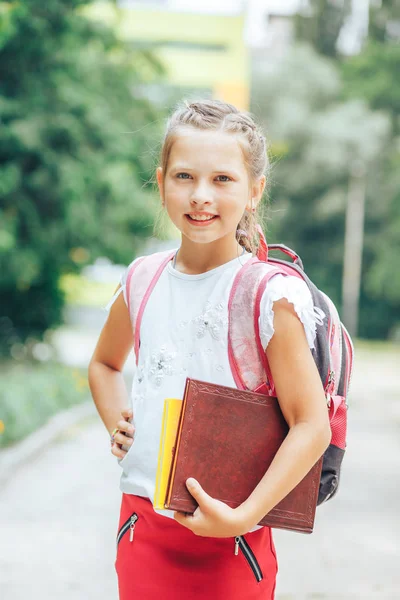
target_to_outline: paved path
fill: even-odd
[[[400,393],[398,379],[399,357],[378,354],[375,360],[361,351],[353,383],[349,443],[339,496],[335,500],[318,509],[315,532],[311,536],[277,531],[275,536],[280,562],[280,572],[277,589],[277,600],[336,600],[361,599],[400,600],[400,524],[398,491],[400,482]],[[118,488],[119,468],[109,453],[106,432],[97,419],[91,418],[78,426],[71,427],[61,439],[17,471],[13,479],[0,492],[0,599],[5,600],[118,600],[114,565],[115,539],[120,498]]]
[[[0,494],[0,599],[5,600],[53,600],[117,600],[116,583],[113,566],[119,499],[118,482],[119,468],[109,452],[107,435],[102,425],[92,419],[87,422],[69,429],[62,439],[27,465],[19,469],[12,482],[5,487]]]

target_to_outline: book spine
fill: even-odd
[[[161,494],[162,466],[162,461],[165,441],[168,406],[168,400],[164,400],[164,405],[162,421],[161,433],[161,437],[158,458],[158,462],[156,478],[156,483],[154,499],[153,506],[158,509],[164,509],[163,500],[160,496]]]
[[[170,505],[173,484],[176,468],[177,462],[178,450],[181,438],[181,434],[182,430],[185,411],[186,411],[188,390],[190,385],[189,377],[187,378],[185,387],[181,413],[177,433],[176,440],[174,446],[173,462],[172,462],[168,484],[166,497],[165,504],[165,508],[168,509]]]

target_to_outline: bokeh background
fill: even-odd
[[[399,560],[399,518],[395,497],[399,482],[400,360],[400,6],[399,0],[172,0],[94,2],[86,0],[17,0],[0,2],[0,509],[0,591],[6,600],[17,600],[29,591],[31,597],[53,598],[53,589],[64,598],[117,598],[110,551],[96,555],[114,533],[119,473],[104,451],[108,440],[88,398],[87,365],[106,315],[104,309],[125,267],[135,256],[178,246],[177,232],[160,218],[160,204],[154,180],[167,115],[181,99],[220,98],[252,112],[264,128],[269,144],[270,170],[265,227],[269,243],[283,243],[297,250],[311,279],[333,299],[356,342],[356,369],[351,400],[352,414],[348,472],[335,506],[323,508],[321,531],[311,543],[282,541],[283,579],[278,598],[400,598],[400,584],[395,566]],[[96,545],[80,556],[90,534],[81,535],[91,518],[97,523]],[[73,498],[85,498],[90,505],[67,515]],[[53,562],[58,547],[63,547],[65,569],[60,571]],[[385,513],[387,529],[377,520],[375,536],[366,535],[375,519]],[[302,588],[296,576],[303,578],[308,566],[316,566]],[[106,475],[91,458],[100,451]],[[357,542],[348,530],[358,519]],[[133,361],[127,361],[126,378],[129,387]],[[18,577],[22,568],[32,584]],[[23,533],[33,527],[30,543]],[[56,537],[56,522],[65,534]]]

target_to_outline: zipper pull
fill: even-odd
[[[237,536],[235,538],[235,544],[234,555],[237,556],[239,551],[239,546],[240,538],[241,537]]]
[[[330,395],[333,393],[335,385],[335,372],[331,370],[330,369],[328,376],[328,380],[325,388],[325,392],[327,400],[328,408],[329,406]]]
[[[130,532],[130,542],[133,542],[134,533],[135,529],[135,524],[137,520],[137,516],[135,515],[131,517]]]
[[[332,393],[334,389],[335,383],[335,372],[332,370],[329,375],[329,387],[328,389],[329,393]]]

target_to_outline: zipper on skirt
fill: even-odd
[[[133,542],[134,535],[136,523],[138,520],[138,515],[134,512],[129,518],[121,527],[118,533],[116,543],[118,548],[118,546],[122,538],[128,531],[129,530],[130,531],[129,542]]]
[[[240,549],[249,565],[252,570],[257,582],[259,582],[263,579],[263,575],[261,569],[255,556],[249,545],[243,536],[235,536],[235,544],[234,553],[236,557],[238,554]]]

